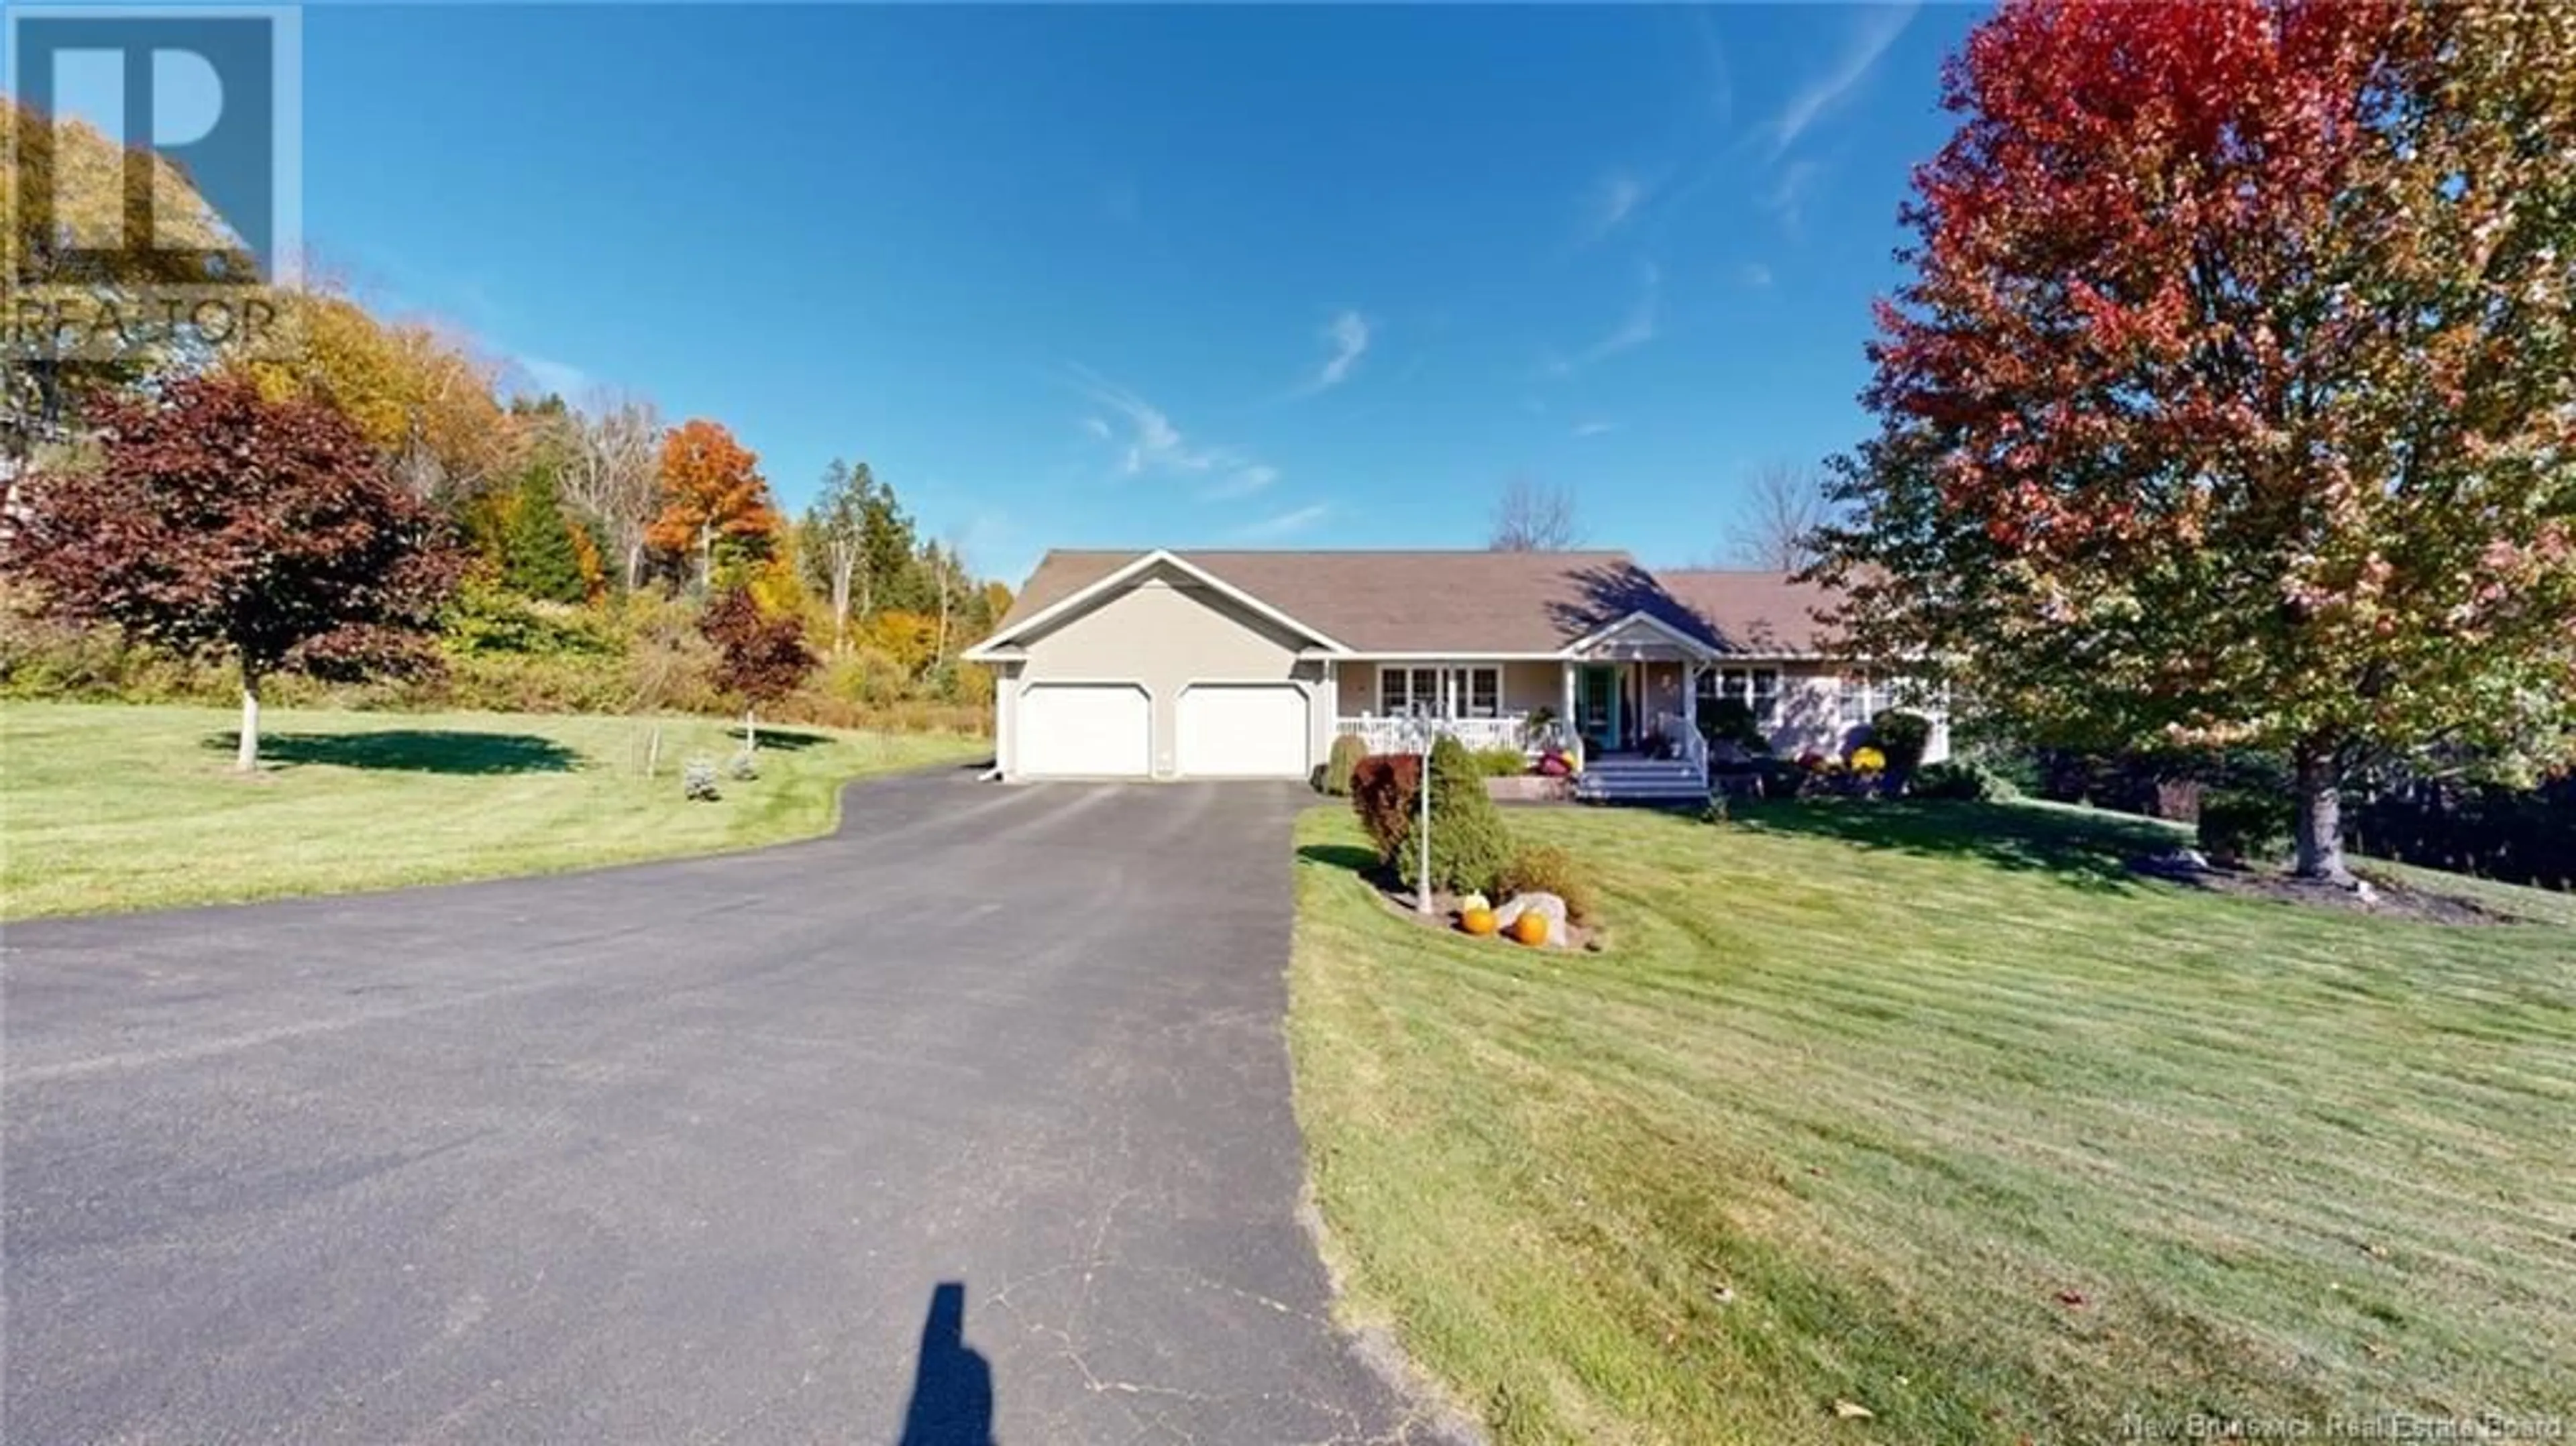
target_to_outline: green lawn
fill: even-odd
[[[681,760],[698,753],[723,762],[739,740],[709,719],[665,718],[658,778],[642,776],[648,722],[621,718],[486,714],[391,714],[271,710],[263,722],[264,771],[249,778],[229,772],[235,715],[228,710],[7,702],[0,706],[0,918],[104,912],[541,872],[753,846],[818,834],[836,818],[838,784],[854,775],[989,754],[989,744],[951,735],[870,735],[801,729],[764,731],[757,781],[724,780],[719,802],[685,802],[677,776]]]
[[[1346,811],[1314,810],[1302,821],[1290,1043],[1329,1252],[1359,1316],[1386,1322],[1500,1441],[2078,1441],[2191,1430],[2194,1413],[2268,1420],[2373,1414],[2571,1413],[2576,1386],[2576,916],[2569,899],[2491,886],[2482,896],[2549,921],[2479,928],[2391,922],[2133,881],[2117,864],[2155,825],[2037,807],[1851,804],[1761,807],[1724,826],[1629,811],[1516,810],[1515,831],[1567,845],[1600,866],[1612,938],[1602,954],[1562,954],[1426,931],[1381,909],[1352,871],[1366,855]]]

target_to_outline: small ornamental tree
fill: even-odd
[[[1365,755],[1355,766],[1349,791],[1354,812],[1369,837],[1381,863],[1391,866],[1409,831],[1416,811],[1422,759],[1412,754]]]
[[[700,620],[700,631],[719,650],[714,679],[720,689],[744,701],[747,749],[756,745],[756,710],[760,704],[774,702],[794,691],[819,663],[804,643],[802,623],[793,615],[765,616],[747,590],[736,588],[719,593]]]
[[[2290,765],[2300,875],[2345,879],[2338,820],[2343,784],[2371,759],[2444,745],[2544,766],[2576,745],[2576,271],[2576,7],[2493,0],[2420,4],[2070,0],[2009,4],[1978,26],[1944,76],[1958,131],[1915,175],[1909,279],[1880,310],[1869,404],[1881,430],[1841,463],[1817,578],[1843,586],[1842,630],[1877,655],[1910,655],[1974,688],[1982,709],[2053,745],[2108,751],[2149,745],[2261,749]]]
[[[281,670],[344,678],[434,666],[428,639],[464,560],[433,511],[383,477],[375,450],[339,411],[310,400],[266,401],[246,379],[211,377],[172,382],[158,396],[129,398],[101,416],[101,462],[95,469],[37,475],[21,491],[22,516],[7,549],[9,569],[33,581],[51,610],[72,622],[111,622],[139,640],[186,654],[230,654],[241,670],[242,710],[236,768],[256,766],[262,680]]]

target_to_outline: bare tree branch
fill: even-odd
[[[1574,497],[1570,489],[1536,483],[1524,476],[1511,479],[1495,506],[1489,548],[1494,551],[1515,552],[1567,551],[1579,545],[1581,538]]]
[[[561,488],[566,502],[597,524],[622,558],[629,589],[640,583],[645,531],[661,506],[658,450],[663,427],[652,403],[631,397],[602,394],[584,410]]]
[[[1725,556],[1733,565],[1791,572],[1803,570],[1818,557],[1814,534],[1833,516],[1822,473],[1812,466],[1776,462],[1763,465],[1754,475],[1736,515],[1725,533]]]

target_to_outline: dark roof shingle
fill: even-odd
[[[1728,651],[1780,651],[1807,652],[1814,632],[1803,606],[1822,593],[1790,584],[1780,574],[1648,571],[1619,551],[1556,552],[1174,549],[1175,556],[1355,651],[1366,653],[1534,654],[1552,652],[1639,611]],[[1003,633],[1126,566],[1147,550],[1056,550],[1048,552],[1019,593],[997,632]]]

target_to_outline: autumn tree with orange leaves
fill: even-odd
[[[2342,785],[2359,764],[2441,745],[2541,765],[2576,752],[2576,156],[2576,7],[2512,3],[2387,4],[2228,0],[2182,5],[2011,3],[1977,28],[1944,77],[1958,132],[1916,175],[1909,280],[1881,310],[1868,403],[1882,422],[1877,438],[1842,460],[1822,577],[1845,586],[1844,629],[1869,655],[1914,654],[2036,737],[2093,746],[2220,745],[2277,753],[2296,777],[2298,872],[2346,880],[2338,827]]]
[[[766,557],[783,527],[754,453],[740,446],[726,428],[712,420],[692,419],[667,433],[659,456],[663,508],[646,533],[646,544],[657,552],[693,559],[696,582],[702,591],[710,586],[720,561]]]

